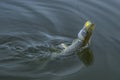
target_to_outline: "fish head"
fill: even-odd
[[[95,25],[90,21],[86,21],[86,22],[83,27],[78,34],[78,38],[82,41],[82,46],[84,46],[88,44],[90,40],[95,27]]]
[[[95,27],[93,23],[89,21],[86,21],[85,25],[84,23],[84,27],[87,31],[89,33],[93,32],[93,31]]]

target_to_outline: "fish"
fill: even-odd
[[[81,51],[86,48],[90,45],[92,35],[95,27],[94,23],[93,23],[90,21],[86,21],[82,29],[79,31],[78,36],[75,40],[73,40],[72,44],[68,46],[66,44],[62,43],[61,42],[61,46],[64,48],[59,54],[57,53],[53,54],[52,58],[53,57],[62,56],[68,56],[76,53],[76,52],[81,50]]]

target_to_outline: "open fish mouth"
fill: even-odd
[[[86,21],[86,23],[85,23],[83,28],[82,28],[78,34],[78,37],[81,41],[82,39],[82,46],[83,46],[87,45],[90,41],[92,34],[94,30],[95,26],[91,21]]]

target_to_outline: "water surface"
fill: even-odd
[[[0,3],[0,79],[3,80],[81,80],[79,79],[86,80],[120,80],[120,75],[119,77],[120,71],[120,56],[119,52],[120,42],[120,38],[119,34],[120,26],[119,22],[120,20],[119,14],[120,12],[119,7],[120,0],[1,0]],[[77,36],[77,34],[82,27],[86,20],[91,20],[96,26],[94,33],[92,37],[92,42],[91,46],[82,52],[71,56],[55,58],[51,60],[50,55],[54,52],[61,50],[59,45],[62,43],[70,44]]]

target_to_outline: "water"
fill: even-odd
[[[0,3],[0,80],[81,80],[79,79],[86,80],[120,80],[120,75],[119,77],[120,71],[120,56],[119,52],[120,42],[119,30],[120,30],[119,24],[120,18],[119,16],[120,10],[119,0],[1,0]],[[60,57],[52,60],[49,56],[54,52],[61,50],[59,44],[63,43],[70,44],[77,36],[77,34],[82,27],[86,20],[91,20],[96,26],[92,39],[92,45],[81,53],[75,54],[71,56],[64,57]]]

